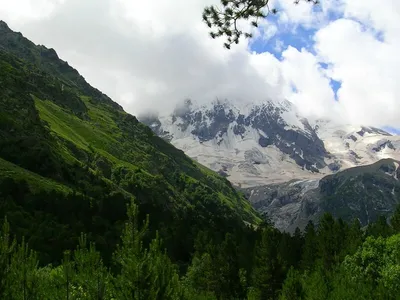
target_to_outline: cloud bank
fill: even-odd
[[[34,42],[56,49],[60,57],[69,62],[93,85],[109,95],[129,112],[135,114],[151,109],[168,110],[187,97],[201,103],[221,97],[244,102],[258,102],[269,98],[278,99],[286,98],[295,103],[304,114],[316,117],[326,117],[353,123],[400,128],[400,107],[396,102],[400,97],[400,86],[397,82],[400,63],[400,2],[396,0],[388,0],[378,6],[373,0],[326,0],[316,9],[307,4],[293,5],[291,0],[275,0],[271,5],[280,8],[280,13],[262,24],[256,41],[243,41],[228,52],[222,46],[223,40],[211,40],[201,19],[202,8],[206,5],[218,3],[218,0],[160,0],[156,1],[114,0],[0,0],[0,18],[6,21],[12,29],[19,31]],[[284,38],[289,34],[295,36],[300,34],[304,43],[301,47]],[[261,50],[253,51],[255,43],[263,45]]]

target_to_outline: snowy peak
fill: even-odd
[[[378,128],[365,126],[343,125],[339,125],[329,121],[318,122],[314,127],[318,136],[322,139],[327,150],[335,159],[335,163],[340,165],[340,169],[373,163],[381,159],[387,158],[400,159],[400,136],[394,136],[387,132]]]
[[[169,115],[146,114],[138,118],[151,127],[154,132],[185,152],[189,156],[223,175],[227,176],[233,183],[243,186],[251,186],[294,179],[318,179],[324,175],[355,166],[374,162],[385,157],[399,159],[400,139],[382,130],[372,127],[339,125],[330,120],[319,120],[312,122],[301,116],[295,106],[288,101],[279,102],[269,101],[259,104],[244,105],[224,100],[217,100],[201,106],[190,100],[185,100]]]

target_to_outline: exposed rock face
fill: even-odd
[[[255,208],[269,217],[279,229],[292,232],[298,227],[303,230],[309,220],[317,223],[319,218],[323,212],[330,212],[336,217],[349,221],[358,218],[363,226],[376,219],[380,215],[390,216],[400,202],[400,175],[399,162],[391,159],[386,159],[370,165],[352,168],[324,177],[320,180],[303,180],[244,189],[246,196]]]
[[[249,200],[255,208],[269,217],[279,229],[293,232],[297,226],[303,229],[309,220],[317,222],[321,214],[327,211],[348,221],[358,217],[364,226],[381,214],[389,215],[399,201],[398,164],[400,157],[400,138],[375,127],[342,125],[326,120],[309,121],[301,116],[290,102],[275,103],[270,100],[262,104],[238,107],[227,101],[220,101],[204,106],[197,106],[188,99],[170,115],[152,115],[142,116],[140,120],[150,126],[153,131],[184,151],[189,156],[219,173],[245,192]],[[389,157],[396,160],[381,160]]]
[[[277,103],[270,101],[260,104],[252,104],[239,107],[228,101],[216,101],[207,105],[200,106],[187,99],[169,115],[148,114],[139,117],[141,121],[151,127],[154,132],[185,152],[189,156],[225,176],[236,185],[246,187],[285,182],[295,179],[319,179],[326,175],[351,167],[373,163],[385,157],[400,159],[400,138],[377,128],[364,126],[350,126],[338,125],[328,120],[320,120],[312,122],[301,116],[295,107],[288,101]]]
[[[317,221],[321,211],[318,186],[320,180],[314,179],[309,180],[294,180],[285,183],[268,185],[244,189],[245,194],[255,209],[262,213],[267,215],[269,219],[273,222],[278,229],[286,231],[293,232],[296,227],[303,229],[309,220]]]

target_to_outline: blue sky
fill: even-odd
[[[314,36],[318,29],[314,28],[306,28],[302,26],[297,26],[293,31],[293,28],[288,26],[280,26],[278,15],[269,15],[269,21],[277,26],[279,31],[267,41],[261,37],[254,41],[250,45],[250,50],[258,53],[269,52],[273,54],[277,59],[282,60],[282,52],[289,46],[293,47],[300,51],[304,48],[309,52],[315,55],[316,54],[313,47],[314,43]],[[336,96],[336,94],[342,84],[338,81],[331,79],[330,84]],[[330,13],[329,16],[329,23],[342,17],[341,15]],[[326,63],[320,63],[320,66],[325,69],[328,67]]]
[[[259,53],[268,52],[273,54],[277,59],[282,60],[282,53],[290,46],[300,51],[304,49],[313,54],[316,55],[314,48],[314,37],[316,33],[320,28],[306,28],[300,25],[294,29],[289,25],[281,26],[279,19],[279,15],[273,15],[269,17],[269,21],[278,28],[277,32],[268,40],[262,39],[263,32],[261,32],[261,37],[254,41],[250,45],[250,50]],[[366,25],[355,19],[350,19],[355,21],[361,25],[363,31],[369,31],[379,42],[384,42],[384,33]],[[335,94],[335,100],[338,101],[337,93],[341,86],[341,82],[336,80],[330,79],[330,85]],[[400,134],[400,127],[384,126],[381,128],[393,134]],[[330,13],[327,22],[329,23],[344,17],[342,15],[334,13]],[[328,65],[325,63],[319,63],[322,69],[327,69]]]
[[[384,130],[392,134],[399,135],[400,133],[400,128],[397,128],[386,126],[382,128],[384,129]]]
[[[56,49],[59,55],[80,71],[87,80],[117,101],[130,113],[135,114],[157,107],[161,110],[168,110],[183,99],[189,97],[199,102],[206,102],[217,97],[245,101],[262,101],[266,95],[271,98],[283,96],[303,109],[302,114],[340,119],[344,122],[400,128],[400,86],[398,82],[398,71],[400,67],[400,36],[397,31],[400,26],[400,1],[393,0],[391,5],[377,5],[375,0],[323,0],[324,14],[310,13],[310,5],[304,1],[296,7],[291,0],[270,0],[281,7],[277,15],[270,15],[267,20],[278,32],[267,41],[257,40],[252,43],[250,52],[248,42],[242,42],[229,52],[224,49],[222,39],[211,40],[200,13],[204,8],[204,0],[183,1],[179,0],[155,1],[65,0],[61,1],[43,0],[38,7],[37,0],[24,0],[27,4],[22,7],[16,0],[4,0],[5,5],[0,5],[0,19],[7,21],[12,29],[19,31],[37,44],[43,44]],[[314,36],[318,29],[318,48],[314,48]],[[328,65],[321,63],[322,56],[329,66],[329,72],[322,72]],[[273,55],[258,55],[254,53],[268,52]],[[334,81],[326,76],[332,76],[341,82]],[[350,19],[340,14],[345,11]],[[315,11],[322,6],[314,6]],[[71,27],[71,15],[74,21]]]

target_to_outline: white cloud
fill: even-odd
[[[268,52],[258,54],[251,51],[248,42],[243,42],[227,51],[222,47],[222,40],[211,40],[201,18],[203,6],[219,2],[219,0],[159,0],[155,1],[117,0],[0,0],[0,18],[8,22],[11,28],[21,32],[34,42],[55,48],[61,57],[77,68],[89,82],[109,95],[131,113],[137,113],[148,108],[168,109],[186,97],[200,101],[209,101],[217,97],[233,99],[237,101],[258,101],[268,98],[279,98],[283,95],[298,105],[305,114],[317,116],[328,116],[354,122],[380,126],[389,125],[400,128],[400,107],[396,102],[400,97],[400,85],[396,84],[398,79],[400,44],[400,1],[388,0],[378,6],[373,0],[325,0],[316,13],[309,4],[292,5],[292,1],[282,0],[271,1],[271,7],[281,7],[276,24],[268,20],[260,24],[263,35],[259,37],[267,43],[274,37],[278,38],[269,48],[282,51],[281,61]],[[295,34],[299,25],[316,31],[307,49],[298,50],[290,46],[290,42],[280,39],[279,32],[288,30]],[[330,84],[330,78],[343,83],[337,95],[339,102],[335,102],[335,96]],[[328,18],[332,13],[342,14],[342,18],[332,21]],[[321,63],[328,64],[328,71],[322,68]]]
[[[371,18],[377,20],[368,24],[385,33],[385,39],[381,42],[369,28],[365,29],[367,23],[360,23],[356,21],[347,19],[341,19],[333,22],[318,32],[315,37],[316,43],[315,48],[321,59],[329,64],[331,77],[343,83],[338,93],[338,99],[348,119],[354,122],[367,124],[371,123],[378,126],[392,125],[393,126],[400,127],[400,112],[398,104],[400,97],[400,87],[397,82],[399,77],[400,61],[398,54],[400,50],[399,38],[390,31],[400,25],[400,17],[396,20],[390,17],[394,8],[389,5],[383,10],[375,11],[376,6],[354,6],[351,0],[345,10],[354,17],[359,16],[359,22]],[[388,16],[387,22],[383,21],[379,14]],[[400,6],[397,6],[397,15],[400,11]],[[360,10],[356,12],[352,9]]]
[[[252,55],[248,52],[246,43],[239,44],[231,51],[226,51],[222,46],[222,41],[209,39],[206,27],[202,24],[201,15],[205,2],[200,0],[188,2],[184,1],[157,1],[157,5],[153,3],[141,1],[82,0],[67,0],[63,3],[56,5],[50,15],[39,20],[21,24],[15,19],[9,25],[21,31],[34,42],[44,44],[57,50],[60,56],[78,69],[89,82],[101,89],[123,105],[126,110],[133,113],[150,108],[166,109],[187,97],[200,101],[213,100],[217,97],[259,101],[271,93],[271,89],[250,62]]]
[[[315,117],[321,116],[332,115],[338,116],[338,103],[335,102],[334,93],[330,86],[330,80],[321,69],[317,59],[314,55],[304,49],[300,51],[292,47],[288,47],[282,54],[283,60],[281,64],[281,69],[284,77],[289,85],[287,87],[285,97],[299,107],[300,111],[307,115],[311,115]]]

